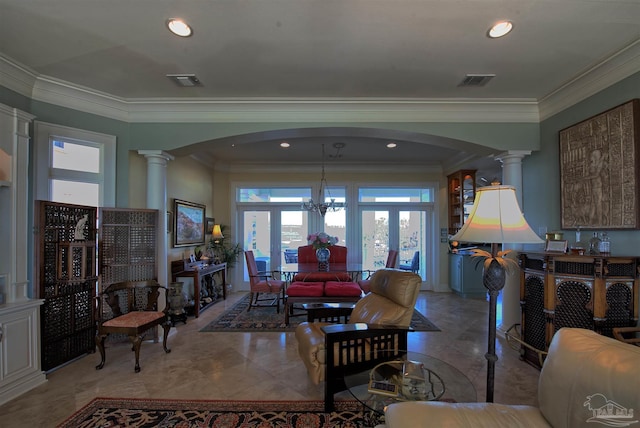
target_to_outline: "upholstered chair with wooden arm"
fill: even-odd
[[[333,407],[333,394],[345,389],[343,375],[375,366],[379,361],[373,359],[371,351],[375,348],[388,350],[399,351],[407,349],[407,337],[422,279],[414,273],[390,269],[382,269],[375,272],[371,278],[371,292],[356,303],[347,324],[332,324],[320,322],[303,322],[296,329],[295,334],[298,344],[298,352],[306,367],[311,380],[315,383],[325,382],[325,407],[329,412]]]
[[[271,272],[259,272],[257,266],[253,251],[245,251],[245,255],[250,285],[250,298],[249,305],[247,312],[253,307],[275,306],[278,314],[281,300],[284,304],[285,281],[272,278]],[[260,304],[260,302],[267,302],[271,302],[267,304]],[[263,297],[259,297],[262,293]],[[264,297],[265,293],[268,296]]]
[[[342,281],[346,282],[351,281],[351,276],[346,272],[347,258],[347,247],[343,246],[334,245],[329,247],[330,253],[329,264],[331,265],[344,267],[344,272],[337,271],[327,272],[300,272],[295,275],[293,280],[302,282],[307,281],[311,282]],[[298,264],[317,264],[316,251],[312,245],[298,247]]]
[[[167,340],[171,324],[168,317],[168,306],[162,312],[158,308],[158,300],[161,292],[166,302],[167,288],[160,285],[154,280],[146,281],[126,281],[110,284],[97,298],[96,314],[97,326],[95,342],[101,355],[101,360],[96,369],[102,369],[105,364],[106,355],[105,350],[105,339],[111,334],[119,334],[128,336],[132,343],[135,356],[135,365],[134,369],[136,373],[140,371],[139,359],[141,344],[146,333],[153,332],[154,342],[158,342],[157,331],[157,326],[162,326],[164,331],[163,338],[163,348],[166,353],[171,352],[167,345]]]

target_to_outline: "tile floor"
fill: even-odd
[[[5,427],[54,427],[94,397],[131,397],[205,399],[272,400],[322,400],[324,385],[316,385],[309,381],[303,364],[298,357],[294,333],[199,333],[200,329],[240,298],[244,293],[231,293],[227,300],[216,304],[202,313],[198,319],[190,317],[186,325],[181,323],[171,330],[168,343],[173,352],[165,354],[160,343],[144,342],[141,349],[141,373],[134,374],[134,358],[127,343],[107,344],[106,366],[99,372],[94,367],[99,361],[99,353],[84,356],[48,374],[47,382],[0,407],[0,426]],[[416,307],[440,328],[440,332],[410,332],[410,350],[424,353],[442,359],[465,373],[476,387],[478,401],[485,400],[487,327],[487,302],[480,299],[465,299],[449,293],[421,292]],[[496,365],[495,403],[537,405],[536,394],[539,371],[519,359],[519,354],[500,338],[496,347],[499,360]]]

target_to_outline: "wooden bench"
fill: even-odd
[[[103,368],[105,363],[105,349],[104,344],[106,337],[110,334],[120,334],[127,335],[131,340],[135,354],[135,372],[140,372],[139,358],[140,346],[146,332],[153,329],[154,337],[154,342],[158,342],[157,331],[157,326],[161,325],[164,329],[163,342],[163,348],[166,353],[171,352],[167,347],[167,339],[171,324],[167,312],[167,308],[163,311],[158,311],[158,299],[160,292],[164,293],[166,302],[167,289],[156,282],[157,281],[129,281],[114,283],[108,286],[98,298],[97,313],[96,319],[98,320],[97,331],[95,341],[101,355],[101,363],[95,367],[99,370]],[[103,305],[107,302],[108,308]]]

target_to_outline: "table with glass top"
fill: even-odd
[[[451,365],[439,359],[424,354],[413,352],[406,352],[400,357],[393,357],[391,353],[386,361],[374,367],[357,373],[344,376],[345,384],[352,396],[358,400],[363,406],[365,419],[374,424],[380,423],[385,407],[390,404],[401,401],[430,401],[473,402],[477,400],[476,390],[470,380],[461,372]],[[380,353],[385,351],[378,351],[377,359]]]

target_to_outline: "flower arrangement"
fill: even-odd
[[[334,236],[331,236],[324,232],[311,233],[313,234],[308,235],[307,240],[310,241],[314,249],[325,248],[329,247],[338,243],[338,238]]]

